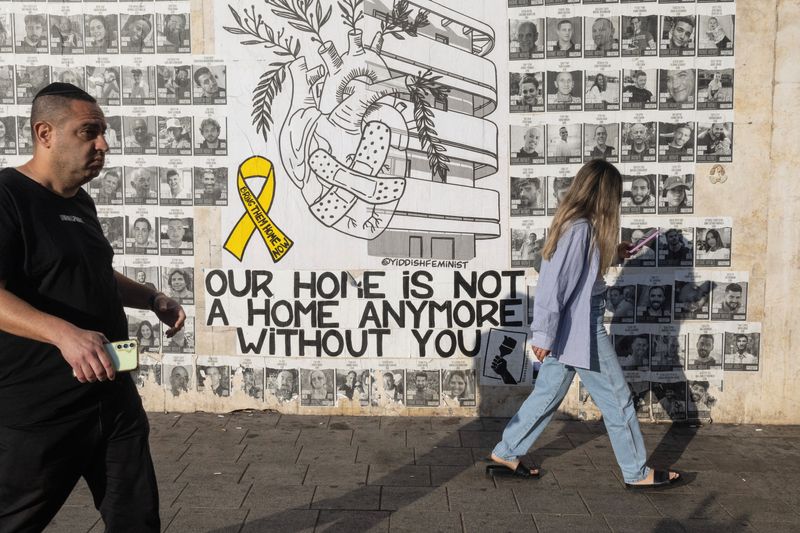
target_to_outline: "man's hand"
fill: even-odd
[[[159,293],[153,302],[153,310],[161,322],[171,327],[165,333],[166,337],[170,338],[174,336],[176,332],[183,328],[185,323],[186,315],[182,307],[178,302],[162,293]]]
[[[543,362],[544,358],[548,356],[552,351],[542,348],[531,345],[529,345],[532,352],[539,362]]]
[[[64,358],[72,368],[74,376],[82,383],[111,380],[115,379],[115,370],[111,360],[104,348],[104,344],[110,342],[103,334],[95,331],[86,330],[70,325],[66,332],[59,337],[60,341],[56,344]]]

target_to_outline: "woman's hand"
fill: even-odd
[[[620,261],[630,258],[632,254],[631,254],[630,250],[634,245],[629,241],[623,241],[617,245],[617,255]]]
[[[539,362],[543,362],[544,358],[548,356],[552,352],[546,349],[531,345],[529,347]]]

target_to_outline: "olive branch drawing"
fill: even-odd
[[[341,17],[347,26],[348,26],[355,32],[358,28],[358,23],[364,18],[363,5],[363,0],[339,0],[338,5],[341,12]]]
[[[431,70],[429,69],[417,76],[409,76],[406,83],[414,108],[414,117],[421,145],[426,152],[432,175],[438,175],[444,182],[449,171],[447,163],[451,160],[444,154],[446,150],[437,135],[433,118],[433,112],[427,99],[430,95],[434,100],[446,100],[449,90],[437,82],[442,76],[433,76]]]
[[[222,27],[228,32],[235,35],[245,35],[252,38],[240,42],[245,45],[261,45],[270,50],[277,56],[288,58],[283,61],[270,63],[271,68],[262,74],[253,94],[253,104],[252,117],[257,133],[261,133],[266,141],[273,124],[272,107],[273,100],[281,90],[286,77],[286,66],[300,55],[300,42],[291,36],[284,37],[284,29],[275,30],[265,22],[261,14],[256,14],[254,6],[250,10],[243,8],[244,18],[229,4],[230,12],[239,27]]]
[[[289,25],[297,30],[312,34],[311,40],[322,45],[323,41],[320,32],[323,26],[327,23],[331,16],[332,12],[332,6],[328,7],[327,11],[323,13],[323,9],[320,0],[265,0],[266,4],[271,7],[274,14],[287,20]]]
[[[414,38],[418,35],[418,30],[428,25],[428,13],[421,8],[413,18],[411,16],[411,9],[408,0],[397,0],[393,5],[392,10],[381,23],[380,35],[384,36],[388,34],[393,36],[398,39],[405,40],[404,34]]]

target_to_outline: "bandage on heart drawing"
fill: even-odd
[[[313,211],[315,206],[324,202],[329,206],[337,202],[326,203],[328,194],[337,193],[340,201],[347,199],[336,189],[342,189],[360,200],[372,205],[386,204],[400,199],[404,193],[405,185],[405,178],[384,178],[376,176],[384,164],[389,151],[391,134],[388,126],[379,122],[371,122],[366,125],[352,165],[348,167],[337,160],[328,152],[321,150],[316,150],[309,159],[309,165],[320,181],[333,188],[311,206]]]

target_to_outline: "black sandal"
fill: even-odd
[[[535,466],[531,467],[527,466],[520,462],[514,470],[507,466],[496,462],[493,462],[486,466],[486,475],[492,477],[496,475],[517,477],[525,479],[535,479],[540,477],[541,473],[538,467]],[[533,471],[535,468],[536,472]]]
[[[625,483],[627,489],[632,489],[636,490],[656,488],[664,487],[675,483],[683,479],[679,472],[675,472],[678,474],[675,478],[670,478],[670,471],[666,470],[654,470],[653,483],[643,484]]]

